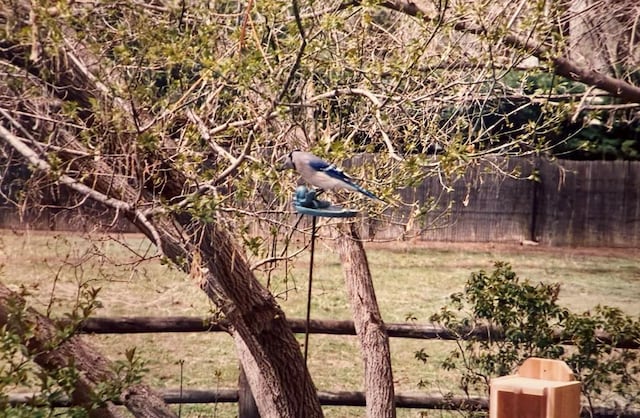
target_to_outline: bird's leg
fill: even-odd
[[[329,201],[321,200],[320,201],[319,196],[326,190],[319,188],[313,190],[313,200],[314,208],[319,209],[328,208],[331,204]]]

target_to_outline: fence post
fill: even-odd
[[[256,403],[247,380],[243,367],[240,365],[238,384],[238,418],[260,418]]]

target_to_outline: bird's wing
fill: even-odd
[[[330,167],[332,164],[329,163],[317,157],[313,156],[313,158],[309,159],[309,166],[315,170],[318,171],[323,171]]]
[[[328,162],[321,160],[310,162],[311,167],[316,170],[324,173],[333,178],[350,184],[352,183],[352,179],[335,165],[327,163]]]

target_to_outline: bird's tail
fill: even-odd
[[[384,202],[384,200],[378,197],[371,192],[367,190],[356,184],[353,184],[355,190],[374,200],[378,200],[379,201]]]

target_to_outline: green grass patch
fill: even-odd
[[[599,303],[621,308],[626,313],[637,317],[640,313],[640,252],[632,250],[565,249],[500,245],[422,244],[367,244],[367,253],[381,311],[386,322],[427,322],[430,315],[444,305],[449,294],[461,290],[472,271],[491,270],[495,260],[507,261],[520,277],[537,281],[562,283],[560,303],[576,312],[589,310]],[[26,286],[31,292],[29,303],[41,312],[51,311],[54,316],[66,311],[76,298],[79,285],[84,283],[101,288],[98,298],[102,304],[97,316],[163,316],[184,315],[206,317],[216,309],[187,275],[160,263],[148,241],[139,235],[86,237],[74,234],[2,231],[0,235],[0,280],[11,287]],[[177,388],[182,379],[185,388],[231,388],[236,386],[238,366],[231,338],[221,333],[182,333],[176,334],[118,335],[87,336],[111,360],[123,359],[126,348],[137,347],[149,370],[145,381],[156,387]],[[438,367],[438,363],[453,346],[452,342],[392,338],[391,345],[396,391],[445,392],[456,387],[454,376]],[[319,390],[362,390],[362,366],[356,337],[311,335],[309,350],[309,367]],[[312,317],[318,319],[350,319],[339,257],[332,249],[333,242],[326,240],[315,255]],[[305,315],[309,260],[308,253],[291,264],[288,275],[281,269],[271,274],[272,289],[288,316],[301,318]],[[184,405],[182,411],[184,417],[214,416],[231,417],[237,414],[236,405]],[[362,416],[362,408],[330,408],[325,409],[327,417]],[[423,348],[430,356],[425,365],[414,358],[414,353]],[[420,416],[420,411],[406,410],[399,412],[400,417]],[[448,412],[432,411],[427,416],[451,416]],[[419,388],[420,381],[426,383],[426,388]],[[140,261],[140,254],[150,259]]]

